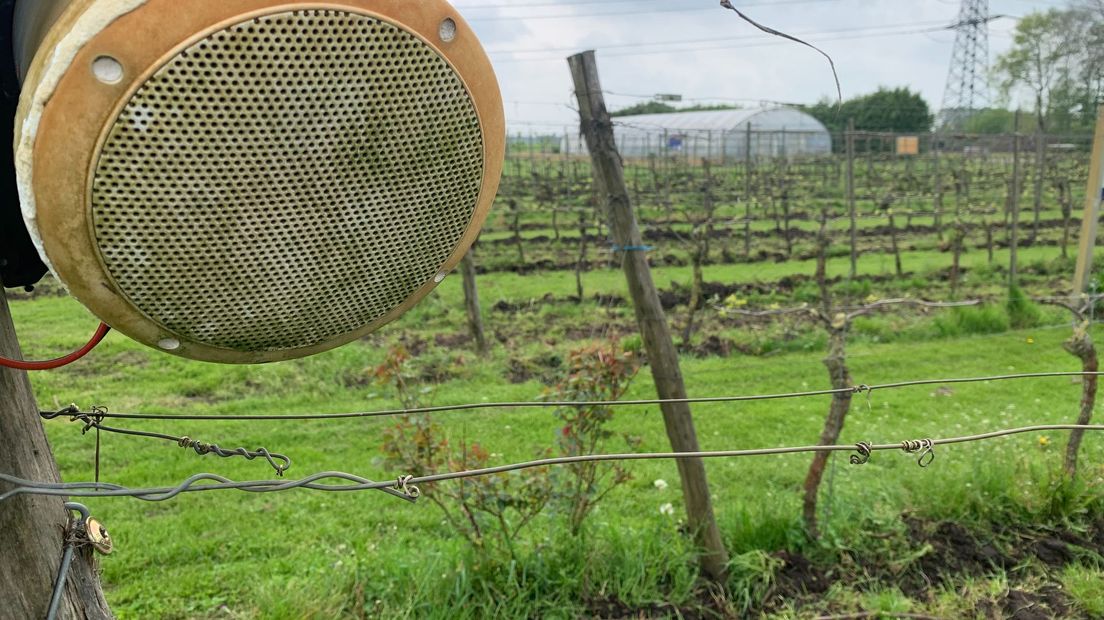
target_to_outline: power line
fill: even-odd
[[[721,50],[741,49],[787,44],[787,41],[771,40],[763,40],[739,45],[714,45],[665,50],[646,51],[632,51],[604,53],[603,57],[638,56]],[[849,34],[816,39],[818,42],[844,40],[875,38],[879,37],[912,35],[936,32],[947,30],[948,26],[936,26],[919,29],[903,30],[892,32],[875,32],[863,34]],[[562,57],[556,56],[535,58],[511,58],[497,59],[495,63],[530,62],[541,62],[562,61]]]
[[[569,47],[525,49],[487,49],[488,54],[511,54],[542,53],[562,51],[574,51],[584,47],[593,47],[600,50],[620,48],[657,47],[658,46],[752,40],[770,40],[774,37],[759,34],[753,35],[685,39],[681,40],[634,43],[600,44],[581,44]],[[892,28],[899,28],[925,26],[938,26],[946,30],[946,22],[942,20],[930,20],[921,22],[910,22],[869,26],[798,32],[792,33],[799,36],[814,36],[828,34],[856,32],[871,30],[884,30]]]
[[[667,0],[580,0],[573,2],[550,2],[540,1],[528,4],[520,3],[480,4],[470,5],[456,4],[455,8],[461,11],[499,9],[517,9],[567,7],[597,5],[631,4],[638,7],[640,3],[653,2],[662,2]],[[753,7],[772,7],[781,5],[838,2],[847,0],[790,0],[788,1],[762,2],[745,4],[742,6]]]
[[[523,3],[485,4],[468,5],[460,3],[453,4],[455,8],[460,11],[494,9],[502,8],[519,9],[551,7],[564,7],[592,5],[602,5],[650,2],[659,2],[665,0],[581,0],[573,2],[539,2],[527,4]]]
[[[174,487],[130,488],[114,484],[90,482],[66,483],[47,483],[32,481],[0,473],[0,480],[16,487],[0,495],[0,502],[22,495],[33,495],[108,498],[113,497],[127,497],[154,502],[166,501],[185,493],[233,490],[257,493],[281,492],[298,488],[331,492],[353,492],[377,490],[411,501],[417,500],[421,493],[416,485],[503,474],[528,469],[592,462],[731,458],[821,452],[857,452],[850,461],[856,465],[866,464],[872,452],[900,450],[918,456],[920,467],[927,467],[935,458],[934,448],[939,446],[978,442],[1021,434],[1066,430],[1104,431],[1104,425],[1053,424],[1006,429],[973,435],[938,439],[906,440],[898,443],[809,446],[738,450],[654,453],[602,454],[541,459],[501,466],[420,476],[401,476],[396,481],[381,482],[343,472],[323,472],[295,481],[235,481],[213,474],[197,474]]]
[[[705,404],[776,400],[848,394],[870,393],[919,386],[990,382],[1044,378],[1102,376],[1104,372],[1037,372],[1000,375],[983,377],[915,380],[873,385],[863,384],[844,388],[785,393],[673,399],[648,399],[605,401],[530,401],[479,403],[348,413],[326,414],[258,415],[175,415],[116,413],[103,412],[98,414],[104,418],[173,421],[304,421],[388,417],[462,411],[537,408],[590,407],[619,407],[673,404]],[[56,417],[59,413],[42,411],[42,417]]]
[[[719,10],[715,8],[655,8],[639,9],[635,7],[628,7],[624,9],[573,14],[541,15],[521,15],[480,17],[475,15],[467,20],[473,22],[536,20],[565,19],[577,19],[608,16],[631,17],[642,15],[676,13],[698,13]],[[785,0],[774,2],[762,2],[743,5],[749,7],[773,7],[791,5],[833,3],[841,0]],[[467,10],[480,8],[493,9],[512,8],[523,9],[533,8],[539,5],[482,5],[467,6],[457,6],[461,10]],[[591,4],[582,2],[578,4]]]

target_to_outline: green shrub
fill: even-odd
[[[833,287],[835,294],[842,297],[852,299],[864,299],[871,296],[873,290],[871,281],[864,279],[856,279],[854,280],[846,280]]]
[[[792,296],[793,300],[800,303],[816,303],[820,301],[820,294],[819,289],[816,283],[811,281],[806,281],[794,288]]]
[[[1002,308],[994,306],[979,306],[954,308],[949,312],[935,318],[935,327],[941,337],[950,337],[979,334],[991,334],[1004,332],[1010,330],[1010,321],[1009,317]]]
[[[1008,318],[1011,326],[1016,329],[1035,327],[1041,323],[1042,313],[1038,306],[1028,298],[1019,286],[1012,285],[1009,290],[1007,305]]]

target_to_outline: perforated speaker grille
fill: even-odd
[[[483,173],[483,134],[470,94],[448,63],[419,37],[388,22],[345,11],[305,10],[271,15],[240,23],[193,44],[155,72],[126,104],[108,133],[95,168],[91,196],[91,221],[104,266],[121,292],[147,317],[185,340],[240,351],[269,351],[314,346],[368,325],[393,310],[434,277],[465,234],[477,205]]]

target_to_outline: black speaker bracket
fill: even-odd
[[[29,290],[48,272],[27,232],[21,212],[12,144],[14,139],[14,125],[20,93],[20,85],[14,57],[14,20],[16,0],[0,0],[0,280],[4,287],[23,287]],[[17,0],[23,2],[33,2],[37,0]]]

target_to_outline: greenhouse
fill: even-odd
[[[680,112],[614,117],[615,136],[621,156],[631,158],[647,157],[652,155],[718,159],[745,159],[750,152],[751,158],[812,156],[830,154],[832,150],[832,138],[825,126],[812,116],[795,108],[785,107]],[[580,135],[569,135],[561,148],[569,153],[585,153],[585,144]]]

